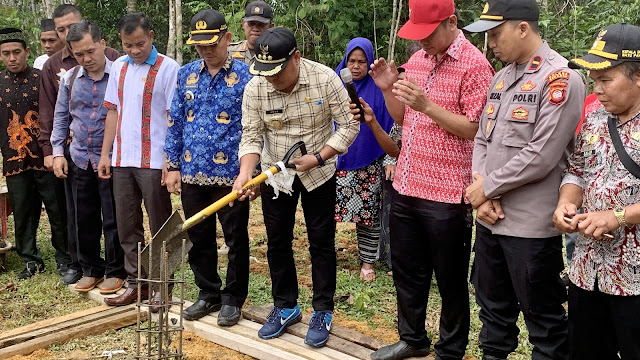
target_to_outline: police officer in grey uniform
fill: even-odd
[[[232,43],[228,47],[229,53],[234,59],[242,61],[247,64],[251,64],[255,54],[254,46],[257,39],[265,30],[274,26],[273,21],[273,10],[268,4],[263,1],[254,1],[246,5],[245,11],[245,15],[242,20],[242,25],[245,35],[246,40]]]
[[[488,0],[479,21],[463,29],[470,32],[487,32],[490,38],[489,44],[498,58],[509,64],[494,76],[475,140],[473,159],[474,183],[466,189],[466,197],[478,211],[472,281],[476,290],[476,300],[480,307],[479,317],[483,324],[479,337],[484,360],[504,359],[517,348],[519,331],[516,322],[522,310],[533,348],[532,359],[564,359],[568,356],[567,319],[562,303],[566,301],[566,291],[559,274],[564,267],[562,252],[562,234],[553,226],[552,217],[558,198],[558,191],[568,155],[573,148],[575,131],[580,119],[585,93],[584,77],[568,68],[568,61],[550,48],[540,36],[538,27],[539,9],[535,0]]]

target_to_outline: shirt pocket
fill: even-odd
[[[502,141],[502,145],[521,148],[526,146],[531,140],[533,136],[538,108],[537,109],[537,104],[526,105],[528,104],[511,104],[505,114],[505,118],[506,130],[505,135]]]
[[[287,108],[287,115],[288,121],[292,124],[298,124],[303,127],[310,126],[314,128],[322,125],[315,123],[327,117],[326,112],[330,111],[327,102],[327,100],[317,88],[311,88],[298,95],[296,107],[289,105]]]
[[[484,112],[479,125],[481,129],[482,133],[486,139],[490,138],[496,123],[497,116],[501,103],[494,103],[488,102],[485,106]]]

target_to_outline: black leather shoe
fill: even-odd
[[[57,269],[58,267],[58,271],[60,275],[60,276],[64,276],[68,270],[69,269],[67,264],[58,264]]]
[[[65,285],[69,285],[77,283],[82,277],[83,273],[74,269],[69,268],[64,274],[60,282],[61,283]]]
[[[201,318],[212,312],[218,311],[221,307],[220,303],[213,304],[203,300],[198,299],[194,304],[183,310],[182,315],[185,320],[196,320]]]
[[[222,305],[221,309],[218,315],[217,325],[222,326],[231,326],[237,324],[241,316],[241,308],[237,306],[229,305]]]
[[[429,353],[429,347],[421,348],[416,348],[408,344],[404,341],[400,340],[400,341],[394,344],[386,346],[378,350],[371,354],[371,360],[398,360],[410,357],[418,357],[427,356]]]
[[[35,275],[35,274],[40,272],[44,272],[44,265],[38,264],[34,262],[29,262],[25,265],[25,269],[17,275],[17,279],[19,280],[23,280],[28,279]]]

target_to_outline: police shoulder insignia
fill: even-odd
[[[495,86],[495,90],[502,90],[504,87],[504,80],[502,80]]]
[[[555,81],[548,86],[550,86],[549,91],[549,102],[553,105],[557,106],[563,104],[566,100],[566,88],[569,83],[562,81]]]
[[[530,79],[526,84],[521,85],[521,90],[524,91],[530,91],[537,87],[537,85],[532,83]]]
[[[512,118],[518,120],[527,120],[529,115],[529,111],[524,108],[523,106],[517,108],[512,111]]]
[[[537,55],[532,58],[532,59],[529,66],[529,70],[537,70],[542,62],[542,57],[538,55]]]

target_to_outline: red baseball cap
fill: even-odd
[[[409,0],[409,19],[398,32],[398,36],[405,39],[414,40],[421,40],[426,38],[433,33],[433,32],[442,21],[455,13],[455,5],[453,0]]]

